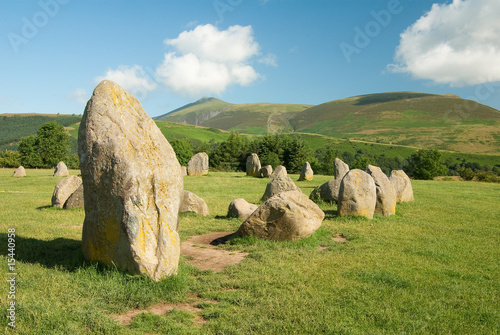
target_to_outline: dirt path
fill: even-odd
[[[236,264],[242,261],[248,254],[240,251],[230,251],[219,249],[216,246],[223,243],[232,235],[232,232],[213,232],[192,237],[186,241],[181,243],[181,255],[187,256],[186,261],[202,270],[210,270],[217,272],[224,270],[225,266]]]

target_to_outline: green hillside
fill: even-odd
[[[295,115],[289,120],[295,131],[321,134],[341,138],[355,139],[373,142],[466,152],[483,153],[500,153],[500,111],[473,101],[465,100],[453,95],[437,95],[421,93],[403,92],[386,93],[366,95],[337,100],[315,106]]]
[[[37,132],[39,126],[47,122],[55,121],[67,128],[69,131],[75,123],[80,122],[82,116],[76,115],[34,114],[0,114],[0,151],[11,150],[17,150],[17,145],[21,138],[28,136]]]
[[[169,122],[161,121],[156,121],[157,125],[167,140],[171,140],[176,138],[183,139],[192,139],[207,143],[212,140],[216,142],[221,142],[225,140],[229,137],[229,133],[215,128],[210,128],[197,126],[186,124],[173,123]]]
[[[167,114],[154,118],[159,121],[174,122],[216,128],[224,130],[234,130],[242,133],[257,134],[261,134],[274,133],[278,131],[292,131],[293,129],[289,123],[289,119],[296,114],[312,106],[310,105],[285,104],[269,103],[231,104],[215,98],[203,98],[193,103],[186,105]]]

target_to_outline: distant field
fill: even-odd
[[[7,229],[16,228],[16,334],[27,334],[334,334],[496,334],[500,328],[500,210],[498,203],[500,184],[441,181],[412,181],[416,202],[398,205],[396,216],[376,217],[372,220],[350,217],[338,217],[335,205],[321,205],[326,217],[320,229],[308,239],[291,243],[266,242],[253,239],[234,239],[222,249],[247,251],[249,255],[242,263],[228,267],[222,272],[200,271],[181,258],[178,275],[158,283],[85,262],[81,250],[81,226],[84,216],[83,209],[63,210],[50,208],[50,200],[54,187],[60,178],[52,177],[53,170],[28,170],[25,178],[11,178],[13,169],[0,169],[0,251],[0,262],[7,264]],[[225,218],[228,202],[239,197],[258,204],[268,180],[247,177],[242,173],[210,173],[206,177],[184,177],[185,188],[204,198],[210,209],[209,217],[183,214],[180,219],[180,234],[183,241],[193,235],[214,231],[235,231],[243,220]],[[121,326],[109,316],[136,308],[146,308],[162,301],[181,304],[196,302],[200,312],[187,311],[180,307],[160,316],[149,313],[137,315],[129,326]],[[312,182],[295,182],[305,194],[332,177],[316,176]],[[0,295],[0,307],[5,333],[11,333],[6,325],[7,295]],[[347,238],[346,242],[333,242],[338,233]],[[197,312],[207,323],[195,324]],[[7,271],[1,271],[0,280],[6,283]]]

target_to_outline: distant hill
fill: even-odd
[[[233,104],[214,98],[207,98],[205,97],[193,103],[186,105],[171,112],[155,118],[155,120],[160,121],[183,123],[227,130],[232,130],[252,134],[262,134],[273,133],[279,131],[293,131],[289,121],[294,115],[311,107],[313,107],[309,105],[266,103]]]
[[[439,95],[409,92],[386,93],[365,95],[332,101],[315,106],[295,115],[289,121],[295,131],[321,134],[341,138],[348,138],[374,142],[432,148],[465,152],[500,153],[500,111],[473,101],[465,100],[453,95]]]
[[[500,153],[500,112],[488,106],[453,95],[441,95],[412,92],[392,92],[357,96],[328,102],[315,106],[295,104],[273,104],[269,103],[231,104],[215,98],[204,98],[157,118],[161,121],[176,122],[254,134],[263,134],[279,132],[296,132],[320,134],[338,138],[346,138],[379,143],[394,144],[424,148],[432,148],[465,152]]]

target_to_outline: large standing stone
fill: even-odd
[[[14,170],[13,177],[25,177],[26,175],[26,174],[25,170],[23,166],[19,166],[15,171]]]
[[[310,194],[310,199],[315,202],[323,201],[329,203],[337,202],[338,198],[338,189],[337,185],[336,180],[330,180],[321,185],[316,187]]]
[[[284,176],[285,177],[287,176],[287,172],[286,167],[285,167],[282,165],[278,165],[275,169],[273,173],[272,173],[270,177],[274,179],[280,176]]]
[[[271,176],[273,172],[272,166],[271,165],[267,165],[263,167],[262,167],[260,171],[260,177],[265,178],[271,178]]]
[[[67,200],[76,190],[82,183],[82,179],[74,175],[63,177],[55,187],[52,197],[52,206],[62,208]]]
[[[59,177],[68,176],[69,174],[68,168],[67,168],[66,164],[62,161],[60,161],[57,165],[55,170],[54,173],[54,177]]]
[[[320,227],[325,215],[321,209],[305,195],[300,192],[294,191],[290,191],[281,193],[269,199],[254,211],[239,228],[236,234],[240,236],[255,236],[266,240],[287,241],[293,241],[299,239],[308,237]]]
[[[191,176],[200,176],[208,174],[209,168],[209,159],[208,155],[204,152],[200,152],[192,156],[192,157],[188,163],[187,175]]]
[[[84,205],[83,184],[81,184],[68,198],[64,204],[63,209],[68,209],[78,207],[84,207]]]
[[[83,251],[86,258],[92,261],[98,261],[109,265],[113,264],[134,274],[144,274],[156,281],[177,272],[180,250],[180,239],[177,231],[179,206],[183,184],[180,166],[172,148],[152,119],[146,114],[138,100],[113,82],[105,80],[96,87],[92,97],[87,104],[80,126],[78,148],[84,188],[85,214],[82,238]]]
[[[228,212],[227,216],[230,217],[235,217],[243,219],[247,219],[258,207],[257,205],[249,203],[245,200],[241,198],[239,198],[234,200],[229,204],[228,208]]]
[[[261,200],[265,201],[270,198],[282,192],[291,191],[297,191],[301,192],[298,186],[296,186],[290,177],[283,176],[279,176],[267,184],[265,192],[261,199]]]
[[[346,174],[342,180],[340,187],[338,203],[338,211],[340,216],[346,216],[350,215],[359,216],[364,216],[368,218],[373,218],[376,205],[376,187],[373,178],[367,173],[358,169],[353,169]]]
[[[410,178],[407,175],[403,170],[392,170],[389,179],[394,187],[396,194],[396,202],[409,202],[414,201],[413,191]]]
[[[182,176],[186,176],[187,174],[187,168],[185,166],[181,166],[181,174]]]
[[[396,208],[396,194],[393,186],[389,179],[380,168],[372,165],[367,165],[366,171],[374,180],[376,187],[376,191],[377,201],[376,203],[375,214],[379,214],[387,216],[395,214]]]
[[[308,181],[313,179],[313,176],[314,174],[309,162],[305,162],[303,166],[298,180],[301,181],[308,180]]]
[[[200,215],[205,216],[209,215],[209,209],[206,203],[202,198],[191,192],[183,190],[181,197],[181,201],[179,209],[179,212],[191,212],[196,213]]]
[[[246,166],[246,173],[249,177],[250,176],[258,177],[260,172],[261,166],[260,160],[257,154],[253,153],[247,157]]]

